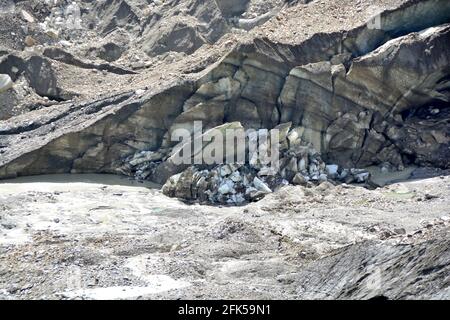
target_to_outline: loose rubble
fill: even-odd
[[[4,74],[0,74],[0,93],[1,93],[5,92],[13,87],[13,83],[9,75]]]
[[[283,129],[278,143],[281,149],[279,166],[274,165],[270,166],[261,164],[260,160],[252,158],[245,163],[220,164],[215,166],[193,165],[183,170],[184,166],[179,166],[178,173],[170,177],[163,187],[163,193],[171,197],[175,197],[186,200],[220,204],[240,205],[246,202],[256,201],[284,186],[291,184],[311,187],[327,181],[334,183],[355,183],[368,184],[370,180],[370,172],[363,169],[345,169],[333,164],[327,165],[322,159],[320,153],[316,151],[312,145],[301,141],[300,137],[296,134],[298,128],[292,128],[292,123],[277,125],[277,130]],[[125,160],[120,172],[124,174],[133,176],[139,180],[150,180],[159,166],[169,159],[169,155],[159,152],[145,151],[139,152]],[[269,139],[267,149],[271,148],[272,143]],[[247,135],[247,144],[252,137]],[[265,129],[258,134],[266,134]],[[177,146],[167,150],[176,150]]]

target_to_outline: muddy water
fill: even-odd
[[[160,186],[152,183],[141,183],[127,178],[114,175],[90,174],[62,175],[47,175],[17,178],[0,182],[0,212],[1,222],[7,227],[1,229],[0,244],[17,244],[31,241],[31,235],[37,231],[49,231],[66,234],[80,234],[111,231],[131,228],[138,221],[152,221],[156,218],[152,214],[162,206],[170,207],[170,202],[159,192]]]
[[[160,189],[159,185],[149,182],[140,182],[126,177],[109,174],[55,174],[53,175],[44,175],[25,177],[21,177],[14,179],[0,181],[0,193],[16,191],[34,190],[41,191],[57,190],[62,191],[84,190],[87,188],[96,188],[100,186],[117,186],[131,188],[141,188]]]

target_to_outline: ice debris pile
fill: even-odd
[[[277,126],[277,130],[281,130],[279,145],[280,154],[278,166],[270,165],[262,165],[260,161],[248,160],[244,163],[232,163],[213,165],[194,165],[177,168],[175,173],[165,183],[162,190],[165,195],[191,201],[198,201],[202,203],[208,203],[238,205],[243,203],[256,201],[286,185],[298,185],[309,187],[325,182],[336,184],[341,183],[369,183],[370,173],[363,169],[346,169],[334,164],[326,164],[321,155],[311,144],[304,143],[295,133],[295,128],[291,130],[291,123]],[[166,163],[170,161],[170,149],[160,149],[156,151],[141,151],[126,159],[121,173],[133,176],[139,180],[153,180],[156,171]],[[251,137],[247,136],[247,142]]]

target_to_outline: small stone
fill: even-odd
[[[317,190],[324,191],[333,189],[335,187],[331,182],[327,181],[323,181],[318,187]]]
[[[239,205],[245,202],[245,198],[244,195],[240,194],[235,194],[237,195],[233,195],[232,198],[233,203]]]
[[[400,235],[404,235],[406,234],[406,230],[403,228],[396,228],[395,230],[394,228],[394,233]]]
[[[51,38],[56,40],[56,38],[57,40],[59,36],[59,32],[55,30],[47,30],[45,31],[46,35],[47,35]]]
[[[344,169],[339,176],[340,181],[341,180],[345,180],[349,174],[349,170],[348,169]]]
[[[291,130],[288,135],[287,138],[289,142],[289,146],[291,147],[297,145],[299,145],[301,142],[301,137],[299,132],[297,131],[299,130]]]
[[[357,182],[362,183],[366,182],[368,181],[370,177],[370,173],[368,172],[364,172],[356,174],[354,176]]]
[[[2,223],[1,226],[6,229],[9,230],[13,229],[17,226],[13,223]]]
[[[220,173],[222,177],[224,177],[230,175],[232,172],[231,168],[227,165],[225,165],[220,168]]]
[[[238,182],[242,181],[242,178],[238,171],[236,171],[232,173],[230,177],[230,179],[234,182]]]
[[[8,293],[13,294],[17,293],[20,289],[17,285],[11,285],[7,290]]]
[[[272,193],[272,191],[263,181],[256,177],[255,177],[253,181],[253,183],[256,189],[259,191],[266,193]]]
[[[310,164],[309,169],[309,173],[311,176],[315,176],[317,175],[318,177],[319,172],[317,167],[316,164],[312,163],[314,164]]]
[[[339,166],[337,165],[327,165],[326,167],[326,171],[328,175],[332,177],[336,177],[338,173]]]
[[[434,108],[436,109],[433,109],[429,112],[434,115],[435,115],[440,113],[440,109]]]
[[[136,62],[132,64],[132,68],[136,70],[136,69],[140,69],[145,68],[145,62],[141,61],[137,62]]]
[[[425,199],[427,200],[431,200],[439,198],[438,196],[431,194],[427,193],[426,195],[425,193]]]
[[[248,195],[251,201],[258,201],[264,198],[264,197],[268,194],[262,191],[260,191],[254,190],[256,191],[251,191]]]
[[[218,192],[223,195],[233,193],[234,189],[234,185],[232,181],[228,180],[226,182],[219,187]]]
[[[234,172],[238,170],[238,169],[242,167],[242,164],[235,163],[233,164],[228,164],[229,167],[232,172]]]
[[[5,92],[13,87],[13,83],[12,80],[9,75],[5,74],[0,74],[0,93]]]
[[[308,182],[305,177],[301,174],[296,174],[293,179],[292,182],[294,185],[306,186],[307,182]]]
[[[393,236],[393,233],[391,231],[387,230],[383,230],[380,235],[380,238],[383,240],[385,240]]]
[[[278,173],[277,172],[275,169],[268,167],[264,167],[258,172],[258,176],[262,177],[263,176],[274,176]]]
[[[252,192],[256,192],[257,190],[256,188],[252,187],[248,187],[246,190],[246,195],[248,195],[252,193]]]
[[[303,171],[307,169],[307,159],[303,158],[299,160],[298,165],[298,169],[299,171]]]
[[[149,151],[146,151],[135,154],[133,158],[129,163],[132,167],[137,166],[147,162],[152,162],[161,160],[163,158],[163,154],[156,152]]]
[[[58,43],[64,47],[68,47],[72,46],[72,43],[68,41],[64,40],[62,40]]]
[[[26,21],[30,23],[34,23],[35,21],[35,19],[31,14],[24,10],[21,10],[21,17]]]
[[[25,45],[29,47],[32,47],[38,44],[38,43],[34,38],[30,36],[26,36],[25,40],[24,41]]]

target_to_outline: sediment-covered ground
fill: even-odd
[[[177,200],[165,197],[155,186],[141,184],[113,176],[91,175],[57,175],[13,180],[0,184],[0,207],[2,211],[0,222],[0,298],[5,299],[75,299],[153,299],[168,298],[205,299],[209,298],[244,299],[284,299],[337,298],[366,299],[383,296],[392,299],[448,299],[450,295],[450,245],[449,241],[450,219],[450,180],[447,176],[400,182],[372,191],[359,187],[322,185],[316,188],[286,187],[259,202],[240,207],[217,207],[185,204]]]

